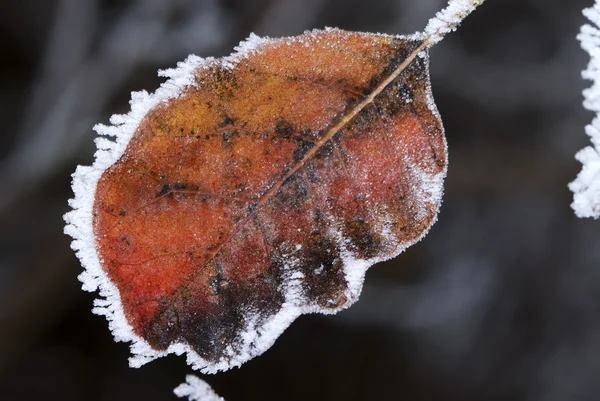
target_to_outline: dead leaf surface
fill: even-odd
[[[185,344],[199,369],[210,371],[231,368],[265,351],[282,331],[302,312],[333,313],[349,305],[358,298],[366,269],[375,262],[391,258],[422,237],[434,220],[441,200],[442,182],[446,167],[446,147],[441,123],[430,96],[427,55],[421,38],[396,37],[327,30],[284,39],[255,41],[246,54],[207,62],[194,72],[194,84],[151,110],[140,122],[120,159],[103,173],[97,186],[93,208],[93,228],[100,265],[119,292],[125,318],[135,334],[159,353],[176,344]]]

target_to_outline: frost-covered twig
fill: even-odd
[[[430,19],[424,31],[428,38],[429,46],[432,46],[441,41],[446,34],[455,31],[462,21],[465,18],[486,0],[449,0],[447,7],[437,13],[434,17]]]
[[[175,395],[180,398],[187,397],[189,401],[224,401],[224,399],[216,394],[212,388],[204,381],[195,375],[186,375],[186,383],[183,383],[174,389]]]
[[[569,188],[574,192],[574,200],[571,205],[578,217],[587,217],[600,218],[600,28],[600,0],[596,0],[594,6],[583,11],[584,15],[592,22],[594,26],[587,24],[583,25],[578,36],[583,49],[589,53],[591,58],[587,68],[582,74],[583,78],[593,82],[591,87],[583,90],[584,100],[583,104],[585,108],[596,113],[596,115],[591,124],[586,127],[586,133],[591,139],[592,145],[580,150],[574,157],[584,165],[576,180],[569,184]]]

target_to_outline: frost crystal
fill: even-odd
[[[429,20],[424,32],[429,38],[429,47],[441,41],[446,34],[455,31],[459,24],[478,6],[482,4],[485,0],[450,0],[447,7],[439,12],[434,17]]]
[[[177,397],[182,398],[187,397],[189,401],[224,401],[224,398],[218,396],[210,386],[206,382],[194,375],[186,375],[186,383],[183,383],[174,389],[174,392]]]
[[[586,133],[591,139],[592,145],[580,150],[574,157],[584,165],[576,180],[569,184],[569,189],[574,192],[574,200],[571,206],[578,217],[587,217],[600,218],[600,28],[600,0],[596,0],[595,5],[591,8],[586,9],[582,12],[594,25],[584,24],[578,37],[581,47],[589,53],[591,58],[587,68],[582,73],[583,78],[592,81],[592,86],[583,91],[584,97],[583,105],[587,109],[596,113],[596,117],[586,128]]]

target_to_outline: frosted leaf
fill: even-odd
[[[425,236],[437,218],[447,166],[447,148],[442,125],[429,84],[428,50],[482,1],[451,1],[448,7],[431,20],[425,33],[403,36],[347,32],[334,28],[310,31],[296,37],[273,39],[252,35],[230,56],[216,60],[191,56],[175,68],[158,72],[168,80],[154,93],[132,92],[130,113],[112,116],[109,126],[98,124],[96,161],[90,167],[78,167],[72,178],[75,197],[69,203],[73,210],[65,215],[66,233],[73,237],[72,245],[85,270],[79,277],[86,291],[100,291],[92,312],[106,317],[116,341],[131,342],[132,368],[168,354],[186,355],[189,365],[208,374],[236,367],[267,350],[296,317],[308,313],[335,313],[352,305],[360,295],[366,270],[374,264],[396,256]]]
[[[154,94],[143,91],[133,93],[130,113],[111,117],[111,126],[98,125],[96,161],[92,167],[79,167],[74,175],[72,211],[65,216],[69,235],[86,271],[79,276],[87,291],[99,290],[101,298],[94,302],[93,312],[105,316],[116,340],[132,342],[130,366],[137,367],[168,353],[186,354],[189,365],[206,373],[232,368],[265,351],[299,315],[307,313],[334,313],[351,305],[360,295],[366,270],[375,263],[394,257],[425,235],[437,217],[446,169],[446,142],[428,81],[428,56],[422,34],[407,37],[346,32],[332,28],[291,38],[263,39],[252,34],[231,56],[217,60],[191,56],[175,68],[158,72],[168,79]],[[261,107],[250,113],[244,104],[227,104],[228,116],[220,115],[213,106],[198,109],[199,104],[227,102],[235,97],[222,95],[235,88],[236,96]],[[249,159],[235,159],[243,150],[254,149],[253,162],[262,168],[237,173],[239,182],[233,182],[227,172]],[[273,87],[287,88],[290,94],[271,103],[265,101]],[[226,245],[219,245],[224,231],[238,220],[241,224]],[[235,124],[232,118],[245,124],[245,132],[228,138],[226,128]],[[266,277],[246,288],[240,286],[240,272],[256,277]],[[239,188],[225,196],[199,188]],[[228,147],[209,146],[215,139],[237,147],[237,153],[228,152]],[[210,150],[212,163],[190,159]],[[336,146],[344,149],[327,150],[336,132],[342,132]],[[398,65],[389,66],[391,53],[403,54]],[[333,82],[333,86],[307,84],[314,80]],[[299,96],[306,97],[290,108],[284,105]],[[208,261],[201,262],[213,249],[221,250]],[[213,165],[215,160],[227,161],[229,167]],[[363,100],[357,102],[356,92],[366,91]],[[236,285],[236,298],[226,292]],[[349,122],[356,118],[364,120],[355,126]],[[392,75],[385,75],[388,67],[395,67]],[[161,300],[140,304],[139,299]],[[291,81],[281,76],[302,77]],[[161,183],[165,176],[175,181]],[[165,118],[168,123],[151,124]],[[171,120],[179,125],[170,129]]]
[[[586,127],[585,132],[590,137],[592,145],[581,150],[576,154],[575,158],[583,164],[582,169],[575,180],[569,184],[569,188],[574,194],[574,199],[571,206],[578,217],[587,217],[600,218],[600,83],[600,29],[600,1],[596,0],[595,5],[583,11],[584,14],[595,26],[587,24],[582,26],[578,38],[581,43],[581,47],[590,54],[590,60],[586,70],[582,72],[583,79],[592,81],[592,86],[583,91],[584,99],[583,105],[586,109],[597,113],[591,124]]]
[[[189,401],[224,401],[224,398],[218,396],[210,386],[205,381],[194,375],[186,375],[186,382],[181,384],[174,389],[174,393],[177,397],[182,398],[187,397]]]

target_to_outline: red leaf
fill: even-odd
[[[360,293],[365,272],[369,265],[395,256],[422,237],[434,221],[440,202],[446,163],[446,147],[442,126],[429,90],[427,50],[422,37],[396,37],[329,30],[276,40],[249,39],[236,54],[218,61],[193,58],[168,74],[172,77],[155,95],[137,94],[130,114],[111,120],[117,127],[99,127],[99,133],[117,134],[117,143],[100,141],[101,152],[94,167],[77,170],[71,230],[87,270],[84,280],[98,282],[108,303],[100,304],[100,312],[108,315],[118,338],[134,341],[139,364],[168,352],[187,352],[194,366],[208,372],[231,368],[265,351],[298,314],[314,312],[333,313],[354,303]]]

